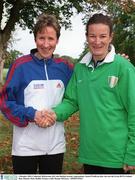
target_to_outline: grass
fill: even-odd
[[[78,132],[79,130],[79,119],[78,114],[74,114],[71,118],[67,119],[69,120],[65,122],[66,138],[67,146],[67,150],[65,154],[63,170],[64,175],[65,174],[82,174],[83,172],[82,166],[79,162],[78,164],[78,154],[79,138]]]
[[[74,114],[68,121],[65,122],[66,139],[67,145],[67,150],[64,157],[63,170],[63,174],[78,174],[82,173],[82,165],[78,163],[78,153],[79,135],[78,137],[79,121],[78,114]],[[12,124],[8,121],[0,114],[0,174],[2,173],[7,174],[11,174],[13,173],[12,169],[11,156],[11,150],[12,132]]]
[[[11,147],[12,131],[12,127],[10,123],[0,114],[0,174],[3,173],[12,173],[11,157]]]
[[[3,71],[3,79],[5,80],[8,70],[8,68],[4,68]]]

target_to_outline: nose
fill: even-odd
[[[44,41],[44,46],[46,49],[49,45],[49,42],[46,38]]]
[[[101,41],[99,37],[96,37],[95,39],[95,43],[98,44],[100,44]]]

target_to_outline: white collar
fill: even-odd
[[[111,44],[110,46],[111,50],[110,51],[106,56],[104,60],[101,64],[105,63],[109,63],[113,61],[114,61],[114,57],[116,53],[115,54],[115,49],[113,45]],[[85,64],[86,64],[87,67],[89,65],[92,58],[92,55],[89,51],[82,59],[80,62],[80,63]]]

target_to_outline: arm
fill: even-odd
[[[127,64],[126,67],[121,75],[121,77],[119,83],[119,87],[121,99],[126,112],[127,112],[127,120],[128,132],[127,143],[124,160],[124,167],[125,171],[130,170],[130,169],[135,168],[135,160],[134,162],[135,156],[135,108],[134,110],[135,106],[135,69],[131,64]]]
[[[22,75],[20,69],[16,67],[16,64],[14,63],[9,70],[7,77],[6,82],[4,86],[0,92],[0,109],[7,119],[9,119],[14,125],[22,127],[27,126],[29,120],[34,120],[35,113],[36,111],[34,108],[30,107],[25,107],[23,103],[20,103],[19,97],[20,98],[22,98],[22,94],[20,93],[21,89],[21,83]]]
[[[77,80],[76,73],[76,68],[75,68],[72,76],[67,86],[65,93],[64,98],[61,104],[60,104],[54,108],[53,109],[56,114],[57,118],[57,121],[63,121],[65,120],[78,110],[78,106],[77,91],[77,82],[76,84]]]

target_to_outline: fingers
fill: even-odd
[[[36,111],[35,114],[34,120],[37,120],[42,118],[42,111]]]
[[[44,128],[46,128],[51,126],[54,125],[47,120],[43,119],[42,120],[37,122],[38,121],[35,122],[37,126]]]
[[[36,111],[34,120],[35,120],[36,125],[38,125],[40,127],[44,128],[49,127],[55,124],[56,120],[56,114],[51,110],[47,110],[43,109],[42,111]]]
[[[43,117],[42,116],[42,112],[40,111],[36,111],[34,119],[35,123],[38,124],[41,122]]]
[[[124,54],[120,54],[127,59],[129,58],[129,56],[123,53]]]
[[[44,112],[46,117],[48,118],[51,123],[52,121],[52,123],[56,121],[56,115],[54,111],[50,110],[45,110]]]
[[[130,61],[129,56],[127,54],[123,53],[122,54],[118,53],[120,55],[127,59],[129,61]]]
[[[42,114],[45,119],[47,122],[48,126],[53,125],[56,121],[56,115],[53,111],[49,109],[50,110],[42,110]]]
[[[127,173],[128,169],[127,167],[129,166],[125,165],[124,166],[123,168],[125,173]]]
[[[135,166],[124,165],[123,170],[124,168],[125,173],[132,170],[135,170]]]

